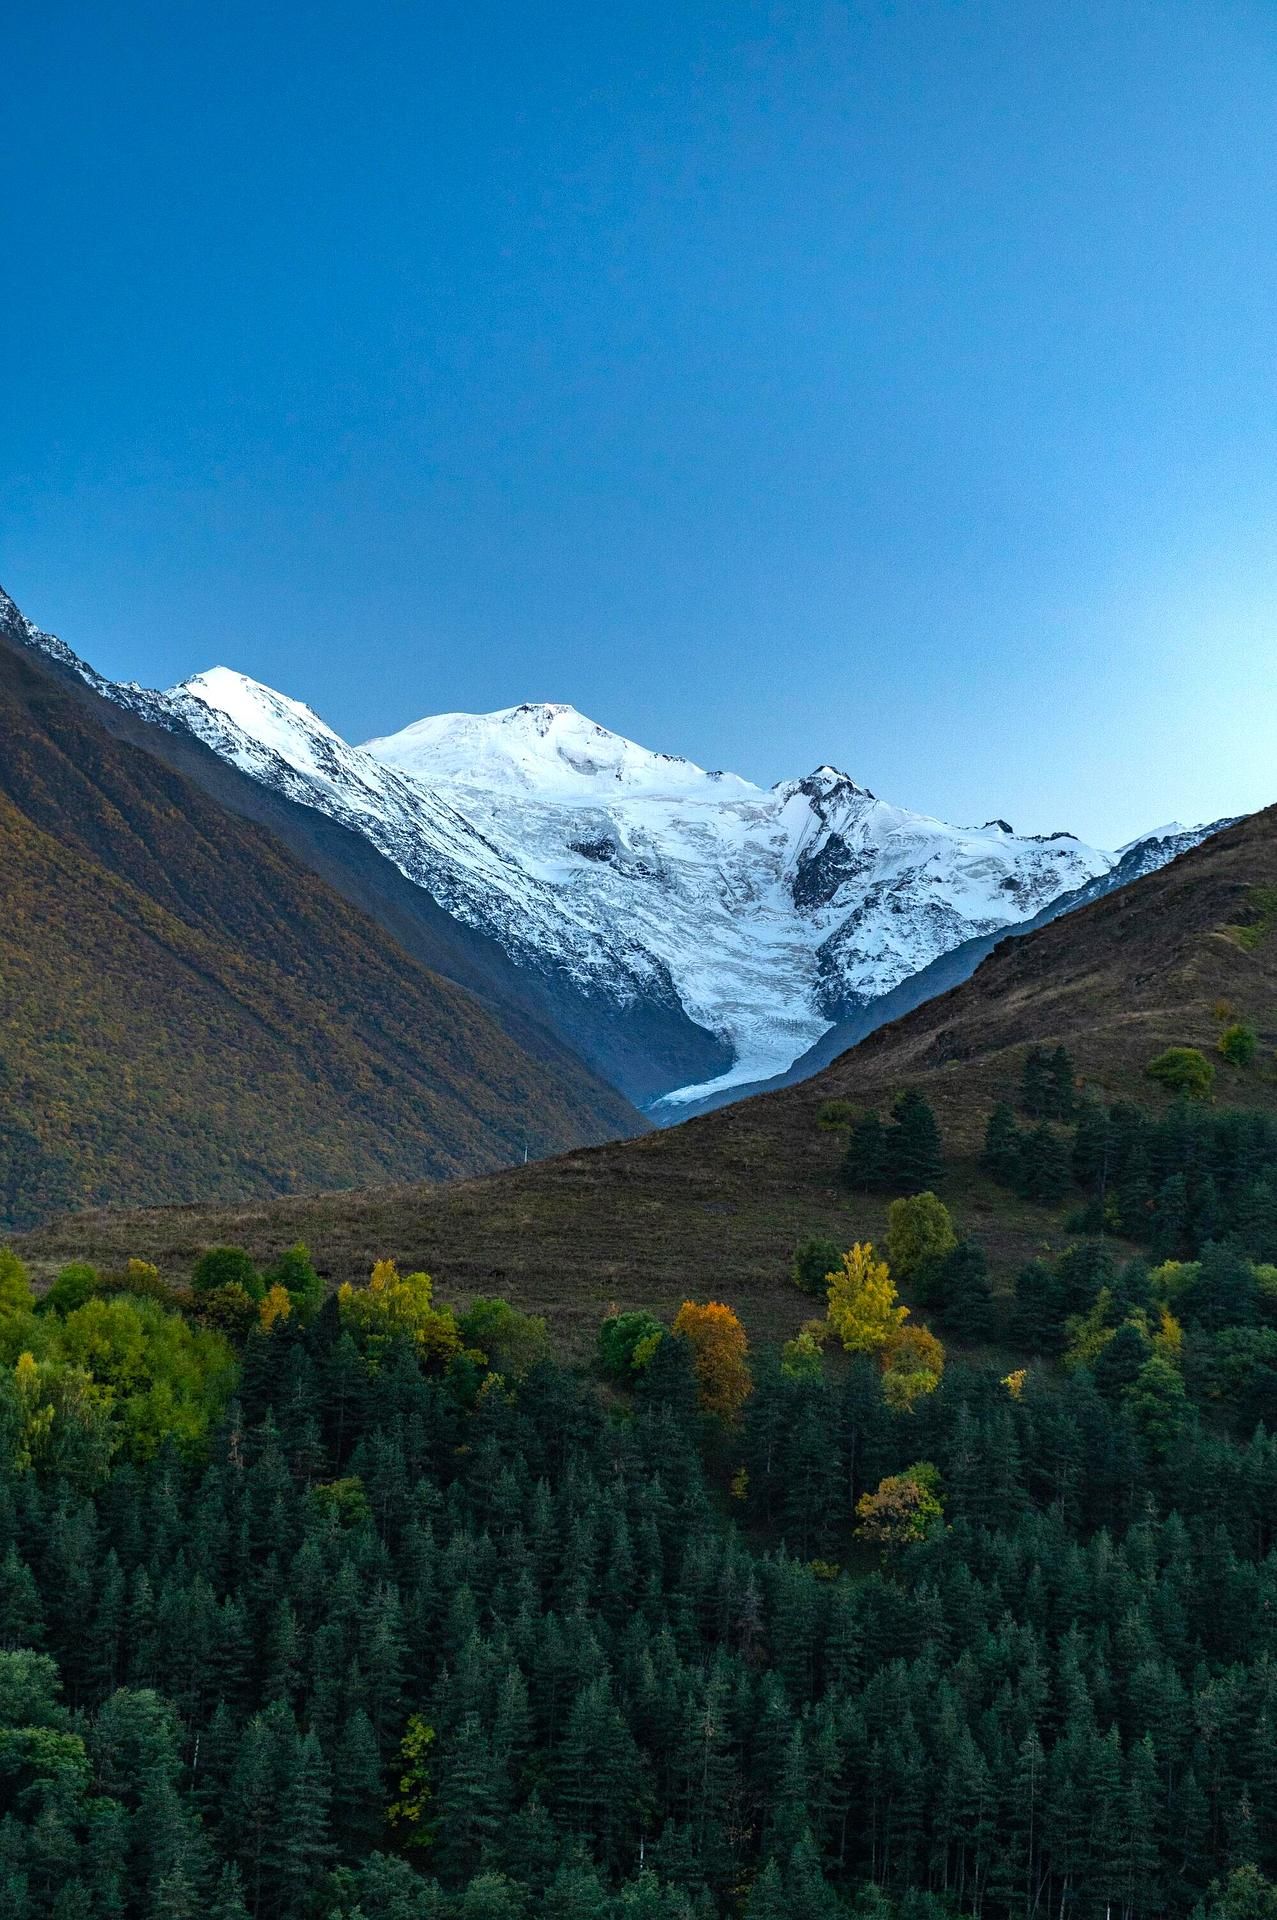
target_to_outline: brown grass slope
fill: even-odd
[[[547,1062],[565,1080],[576,1078],[582,1065],[633,1102],[644,1103],[673,1085],[712,1078],[729,1062],[721,1041],[691,1020],[671,993],[621,1007],[579,985],[566,967],[519,965],[492,936],[456,919],[358,832],[232,765],[180,724],[169,727],[104,697],[79,674],[57,640],[45,635],[46,647],[37,643],[21,613],[0,586],[0,654],[13,651],[115,739],[140,748],[227,811],[266,829],[301,865],[324,880],[422,966],[474,994],[521,1050]]]
[[[394,1178],[438,1179],[488,1170],[532,1154],[633,1130],[640,1122],[627,1102],[582,1068],[535,1060],[513,1043],[472,996],[421,967],[262,829],[229,814],[151,756],[114,740],[37,668],[5,651],[0,669],[0,1219],[27,1220],[55,1207],[205,1199],[217,1201]]]
[[[794,1325],[806,1308],[785,1277],[790,1249],[801,1232],[826,1228],[844,1241],[882,1231],[883,1202],[843,1194],[836,1179],[839,1141],[816,1127],[817,1110],[831,1096],[884,1107],[904,1085],[918,1086],[936,1104],[954,1160],[946,1192],[962,1226],[982,1238],[1005,1273],[1046,1243],[1061,1244],[1061,1220],[1016,1201],[980,1177],[975,1162],[989,1108],[1016,1086],[1025,1045],[1065,1040],[1090,1086],[1105,1096],[1132,1096],[1155,1107],[1162,1097],[1143,1072],[1149,1058],[1171,1044],[1216,1045],[1221,999],[1255,1023],[1262,1037],[1261,1063],[1242,1073],[1220,1062],[1215,1095],[1223,1103],[1277,1107],[1277,1084],[1264,1060],[1277,1042],[1277,808],[1240,823],[1157,873],[1027,937],[1001,944],[967,983],[873,1035],[809,1082],[727,1108],[642,1140],[611,1144],[484,1180],[292,1199],[246,1210],[193,1209],[73,1222],[32,1237],[25,1250],[46,1267],[80,1249],[107,1259],[142,1251],[176,1274],[211,1241],[231,1239],[264,1256],[301,1234],[335,1279],[356,1276],[381,1252],[431,1268],[451,1296],[491,1288],[550,1313],[584,1338],[609,1299],[669,1308],[686,1294],[728,1297],[760,1334]]]

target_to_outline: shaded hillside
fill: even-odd
[[[681,1073],[708,1076],[726,1067],[730,1054],[676,1005],[647,1002],[619,1008],[588,992],[560,970],[517,965],[494,938],[452,916],[359,832],[238,769],[146,697],[139,711],[105,697],[84,676],[96,677],[64,644],[32,627],[0,588],[0,653],[15,652],[33,674],[56,683],[71,702],[115,738],[146,751],[232,813],[270,829],[297,858],[361,912],[370,915],[412,958],[477,996],[521,1048],[551,1063],[565,1081],[578,1077],[581,1065],[623,1093],[623,1102],[650,1100]],[[610,1131],[633,1131],[633,1116]]]
[[[493,1287],[588,1328],[609,1298],[667,1307],[688,1293],[726,1292],[759,1329],[801,1319],[805,1304],[784,1280],[789,1252],[799,1234],[820,1227],[844,1240],[880,1232],[885,1202],[846,1195],[837,1183],[838,1141],[815,1124],[818,1110],[831,1096],[884,1106],[904,1085],[917,1085],[936,1104],[955,1160],[947,1193],[964,1228],[980,1236],[1003,1271],[1063,1235],[1061,1219],[1012,1198],[979,1176],[974,1163],[989,1109],[1016,1082],[1025,1045],[1065,1039],[1085,1078],[1100,1094],[1133,1096],[1155,1108],[1164,1098],[1143,1074],[1148,1059],[1171,1043],[1213,1047],[1219,1028],[1215,1003],[1225,999],[1260,1030],[1261,1061],[1244,1073],[1221,1065],[1215,1095],[1221,1102],[1277,1108],[1271,1057],[1277,1038],[1277,931],[1267,932],[1277,898],[1277,808],[1225,830],[1169,866],[1027,937],[1000,945],[970,981],[874,1034],[811,1081],[707,1115],[660,1134],[441,1189],[405,1188],[294,1199],[250,1210],[194,1209],[74,1223],[33,1237],[25,1251],[44,1265],[86,1250],[107,1258],[143,1251],[176,1273],[209,1241],[236,1240],[263,1257],[302,1234],[321,1254],[333,1278],[355,1276],[382,1251],[432,1269],[454,1293]]]
[[[7,647],[0,654],[0,857],[6,907],[0,926],[0,1072],[5,1098],[0,1145],[0,1218],[22,1221],[59,1206],[245,1196],[406,1176],[435,1179],[492,1168],[512,1160],[638,1127],[633,1109],[567,1055],[540,1062],[518,1048],[471,996],[425,970],[261,829],[230,815],[157,760],[112,738],[48,675]]]

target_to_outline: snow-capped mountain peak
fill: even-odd
[[[306,705],[280,693],[242,673],[219,665],[194,675],[168,691],[171,699],[196,698],[215,712],[221,713],[264,746],[274,746],[290,758],[300,740],[318,738],[344,745],[339,736]]]
[[[589,719],[570,704],[525,703],[486,714],[450,713],[427,717],[395,734],[366,742],[363,749],[383,764],[429,783],[454,784],[474,789],[521,792],[548,803],[580,804],[593,796],[609,800],[625,794],[692,798],[699,793],[757,793],[759,789],[731,774],[709,773],[683,757],[651,751]]]
[[[1138,847],[1157,842],[1176,840],[1197,830],[1178,821],[1172,821],[1157,828],[1141,834],[1118,849],[1119,856],[1127,853]]]

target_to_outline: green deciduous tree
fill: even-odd
[[[1208,1098],[1213,1087],[1214,1069],[1201,1050],[1192,1047],[1178,1046],[1169,1048],[1150,1061],[1145,1070],[1148,1076],[1170,1091],[1197,1100]]]

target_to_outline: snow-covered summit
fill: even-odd
[[[186,680],[168,691],[168,698],[177,704],[193,699],[222,714],[265,747],[273,748],[290,758],[300,743],[323,741],[344,747],[345,743],[310,708],[237,671],[217,665]]]
[[[567,703],[526,703],[487,714],[450,713],[424,718],[393,735],[366,742],[364,749],[384,764],[428,782],[439,781],[475,788],[523,792],[545,801],[576,804],[595,796],[604,802],[620,795],[638,795],[721,798],[723,792],[756,793],[758,788],[732,774],[709,773],[682,757],[652,751],[594,722]]]
[[[1138,847],[1162,841],[1177,840],[1198,830],[1178,821],[1172,821],[1157,828],[1141,834],[1118,849],[1118,854],[1123,855]]]
[[[790,1065],[849,1005],[865,1005],[960,941],[1025,919],[1051,899],[1108,870],[1113,857],[1065,836],[1048,841],[1012,835],[1002,822],[962,829],[880,800],[831,763],[766,790],[732,773],[710,773],[684,758],[647,749],[561,703],[527,703],[492,713],[431,715],[393,735],[351,748],[303,706],[220,669],[171,693],[201,737],[244,768],[356,826],[458,917],[492,934],[525,965],[565,967],[584,991],[630,1004],[671,992],[690,1019],[722,1040],[734,1059],[714,1088],[761,1079]],[[674,1103],[706,1093],[698,1086],[668,1090]]]

